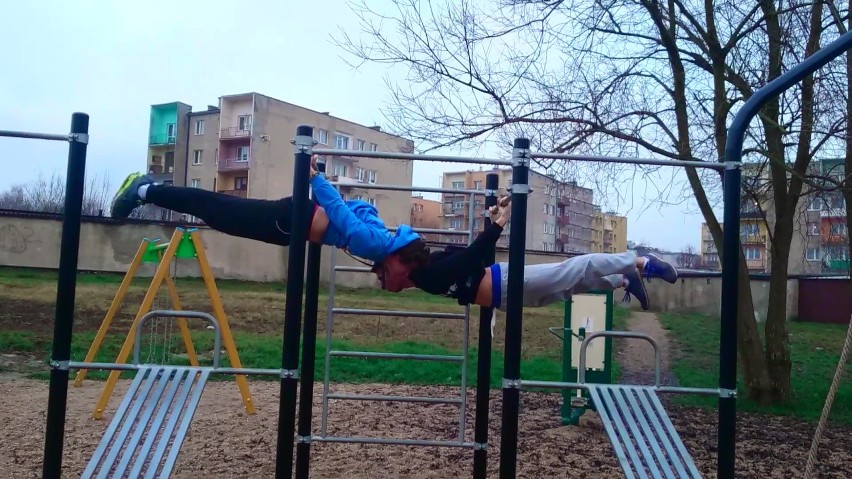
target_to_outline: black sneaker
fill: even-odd
[[[642,271],[645,278],[658,277],[670,283],[674,284],[678,277],[678,272],[674,265],[651,253],[645,255],[647,261]]]
[[[625,279],[629,282],[625,288],[625,294],[622,302],[629,303],[631,299],[631,295],[636,297],[638,299],[643,310],[648,310],[649,307],[647,293],[644,283],[639,275],[638,270],[625,275]]]
[[[111,208],[111,217],[117,219],[124,219],[128,217],[133,210],[144,203],[144,202],[138,194],[138,188],[143,185],[155,182],[152,177],[136,172],[130,174],[123,182],[114,197]]]

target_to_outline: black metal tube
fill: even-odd
[[[726,169],[723,175],[724,218],[722,269],[720,358],[719,384],[721,389],[736,390],[737,355],[737,332],[739,261],[739,233],[741,181],[741,171],[737,168]],[[852,47],[852,31],[844,34],[783,74],[758,90],[745,102],[732,121],[728,131],[725,149],[725,162],[742,162],[742,152],[745,134],[750,122],[768,100],[780,94]],[[735,468],[736,396],[719,398],[717,473],[717,478],[734,478]]]
[[[290,235],[289,253],[283,336],[282,369],[291,373],[282,375],[280,386],[279,416],[276,461],[276,478],[291,478],[293,473],[294,439],[296,411],[296,402],[298,378],[296,378],[298,367],[305,265],[305,248],[309,229],[310,205],[308,194],[309,188],[311,154],[310,149],[313,143],[313,127],[301,124],[296,130],[295,147],[295,160],[293,194],[293,216]]]
[[[488,436],[491,354],[492,341],[490,325],[493,314],[493,308],[480,307],[479,339],[477,365],[477,378],[474,435],[474,443],[479,445],[474,451],[474,479],[485,479],[487,468],[487,452],[486,447]],[[485,201],[486,213],[484,217],[484,230],[488,229],[491,222],[486,210],[497,204],[497,193],[499,177],[497,173],[487,173],[485,184],[486,194]],[[485,256],[486,264],[491,265],[495,260],[495,249],[490,247]]]
[[[523,289],[528,195],[529,159],[530,140],[518,137],[514,142],[511,204],[511,216],[506,314],[506,331],[504,363],[500,471],[500,478],[514,478],[516,474],[519,402],[520,396],[520,364],[523,306]]]
[[[302,363],[299,394],[299,403],[298,438],[296,449],[296,478],[308,478],[310,467],[310,445],[314,379],[315,371],[316,337],[318,310],[318,302],[322,245],[318,243],[309,242],[307,257],[307,276],[305,286],[305,304],[302,349]],[[321,174],[325,173],[326,162],[317,163],[317,169]],[[313,202],[317,201],[313,194]]]
[[[89,122],[89,116],[84,113],[73,113],[71,124],[71,134],[82,134],[83,138],[76,138],[70,142],[67,166],[59,264],[56,298],[52,356],[46,422],[42,478],[59,478],[61,474],[69,374],[68,363],[70,359],[74,316],[77,268],[79,251],[82,207],[84,191]]]

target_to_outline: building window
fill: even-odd
[[[449,228],[454,229],[458,229],[462,227],[462,220],[457,218],[451,219]]]
[[[234,183],[236,191],[237,190],[247,190],[248,181],[248,177],[236,177]]]
[[[806,254],[806,259],[809,261],[818,261],[821,259],[819,258],[820,252],[820,248],[816,247],[818,248],[808,248]]]
[[[335,148],[344,150],[349,149],[349,144],[350,138],[347,136],[339,134],[335,134]]]
[[[452,189],[464,189],[464,181],[455,181],[453,182],[452,183]]]
[[[369,170],[368,173],[368,183],[373,184],[377,183],[377,171],[375,170]]]
[[[364,182],[366,177],[366,170],[360,167],[356,167],[356,172],[355,176],[358,181],[360,181]]]
[[[345,177],[347,176],[347,165],[343,163],[339,163],[335,162],[332,166],[332,176]]]
[[[328,145],[328,131],[323,129],[317,129],[316,133],[314,138],[319,144]]]
[[[251,115],[240,115],[238,118],[238,131],[249,131],[251,128],[251,119],[252,119]]]
[[[240,162],[244,162],[248,161],[249,157],[249,147],[247,146],[241,146],[237,147],[237,156],[236,161]]]
[[[819,228],[819,224],[815,222],[812,222],[807,224],[808,231],[808,235],[813,236],[819,236],[820,234]]]
[[[359,139],[357,140],[356,141],[356,150],[363,151],[365,151],[365,141],[360,139]]]
[[[374,143],[370,143],[370,150],[371,152],[375,152],[378,151],[378,145]]]
[[[368,198],[368,202],[370,205],[375,207],[376,206],[376,202],[374,198]]]
[[[808,209],[810,211],[821,211],[822,209],[822,202],[821,198],[816,197],[818,198],[814,198],[809,202]]]
[[[761,252],[760,248],[756,247],[748,247],[744,248],[744,252],[746,260],[761,260]]]
[[[193,153],[193,165],[198,165],[202,164],[202,156],[203,150],[194,150]]]
[[[167,126],[167,130],[168,142],[172,144],[175,140],[176,134],[176,124],[174,123],[168,123]]]
[[[195,135],[203,135],[204,133],[204,120],[196,120],[195,125]]]
[[[847,230],[847,225],[843,223],[830,223],[830,235],[835,236],[846,236]]]
[[[199,178],[195,178],[191,179],[191,183],[190,186],[194,188],[200,188],[201,179]]]
[[[741,226],[741,235],[744,236],[751,235],[751,236],[759,234],[759,228],[758,224],[754,223],[746,223]]]

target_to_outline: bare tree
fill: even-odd
[[[700,261],[700,255],[696,251],[695,247],[691,245],[686,245],[683,249],[678,255],[676,260],[678,267],[688,269],[698,268]]]
[[[834,35],[825,28],[833,22],[823,0],[761,0],[757,2],[674,0],[493,0],[479,6],[468,0],[450,2],[395,0],[381,13],[363,3],[354,7],[363,28],[361,39],[344,33],[338,41],[357,61],[405,66],[406,81],[391,85],[392,103],[386,114],[396,132],[419,141],[424,151],[439,148],[475,148],[491,142],[502,146],[515,135],[531,138],[534,148],[552,151],[612,155],[649,155],[677,159],[723,161],[728,122],[738,106],[762,86],[814,52]],[[740,279],[738,330],[740,363],[749,396],[764,403],[789,398],[790,361],[786,325],[786,281],[798,199],[819,183],[809,179],[811,159],[837,148],[845,138],[847,115],[837,98],[846,98],[846,78],[835,61],[784,94],[768,102],[749,131],[743,157],[762,171],[772,195],[755,196],[770,216],[770,295],[764,349],[757,329],[745,258],[739,247]],[[688,168],[665,175],[660,168],[598,165],[588,169],[571,163],[540,163],[536,166],[566,178],[584,175],[599,188],[641,177],[655,179],[643,184],[660,201],[680,202],[693,197],[706,222],[722,257],[722,228],[712,209],[720,193],[720,175]],[[830,2],[844,22],[849,14]]]
[[[64,212],[65,188],[65,179],[55,173],[48,177],[40,175],[36,180],[28,184],[11,186],[6,192],[0,192],[0,208],[25,211],[60,213]],[[84,194],[82,208],[82,214],[96,216],[108,214],[111,199],[110,192],[110,182],[108,176],[100,177],[96,174],[89,178],[84,188]]]

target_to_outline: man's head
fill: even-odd
[[[382,289],[393,292],[398,292],[414,286],[408,275],[414,270],[429,263],[430,250],[423,239],[417,239],[396,251],[380,262],[375,263],[372,268],[372,272],[376,275],[381,285]]]

